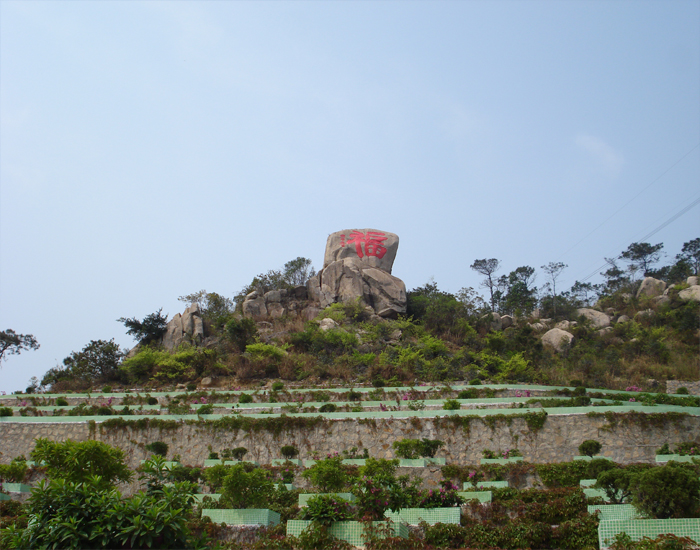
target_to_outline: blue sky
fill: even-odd
[[[414,289],[433,277],[443,291],[479,286],[480,276],[468,268],[476,258],[499,258],[505,273],[525,264],[538,268],[537,285],[546,282],[540,266],[554,260],[569,264],[556,285],[566,289],[700,197],[700,2],[695,1],[233,2],[149,1],[51,2],[0,0],[0,327],[36,335],[42,349],[9,358],[0,369],[0,390],[15,391],[94,339],[114,339],[125,348],[133,345],[117,317],[142,317],[160,308],[171,316],[184,308],[177,297],[203,289],[232,297],[256,275],[303,255],[321,267],[327,234],[341,229],[370,227],[398,233],[401,241],[393,273]],[[669,262],[685,242],[700,236],[700,207],[695,207],[649,239],[654,244],[663,241]]]

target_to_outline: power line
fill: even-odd
[[[700,198],[698,198],[665,221],[660,225],[639,240],[639,242],[644,242],[690,210],[696,205],[700,204]],[[607,262],[602,266],[583,279],[581,282],[585,282],[597,274],[612,262]],[[614,258],[615,259],[621,259],[622,253]]]
[[[622,210],[625,208],[648,189],[682,161],[696,149],[700,147],[700,143],[698,143],[646,186],[628,201],[591,231],[559,256],[558,261],[562,258],[605,224],[617,215]]]

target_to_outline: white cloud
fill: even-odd
[[[614,177],[619,174],[624,163],[624,159],[620,153],[601,139],[594,136],[580,134],[575,138],[575,142],[578,147],[588,153],[593,162],[610,177]]]

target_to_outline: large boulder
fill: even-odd
[[[308,296],[312,299],[318,301],[322,309],[336,302],[348,303],[358,300],[361,305],[368,306],[380,317],[393,318],[406,313],[406,290],[403,281],[391,275],[391,271],[398,247],[398,235],[368,228],[363,230],[347,230],[331,234],[327,241],[323,269],[307,283]]]
[[[558,353],[564,352],[570,348],[575,337],[569,332],[556,328],[552,328],[541,337],[542,344],[546,347],[552,348]]]
[[[604,313],[593,309],[587,308],[581,308],[576,310],[576,316],[582,316],[591,322],[592,325],[597,328],[602,328],[606,327],[610,325],[610,317]]]
[[[347,260],[354,262],[360,262],[363,266],[377,268],[390,274],[392,269],[398,248],[399,238],[396,234],[374,229],[348,229],[333,233],[328,237],[324,256],[324,269],[331,264],[338,261]]]
[[[691,301],[700,302],[700,285],[693,285],[686,289],[680,291],[678,295],[681,300],[686,301]]]
[[[647,296],[652,297],[661,296],[666,288],[666,284],[665,282],[652,277],[645,277],[640,286],[637,292],[636,297]]]
[[[178,313],[168,322],[162,343],[164,348],[170,351],[177,349],[183,343],[201,343],[204,338],[204,327],[199,306],[196,302],[186,309],[182,315]]]

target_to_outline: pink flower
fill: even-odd
[[[630,397],[629,402],[636,402],[636,399],[635,398],[631,398]]]

